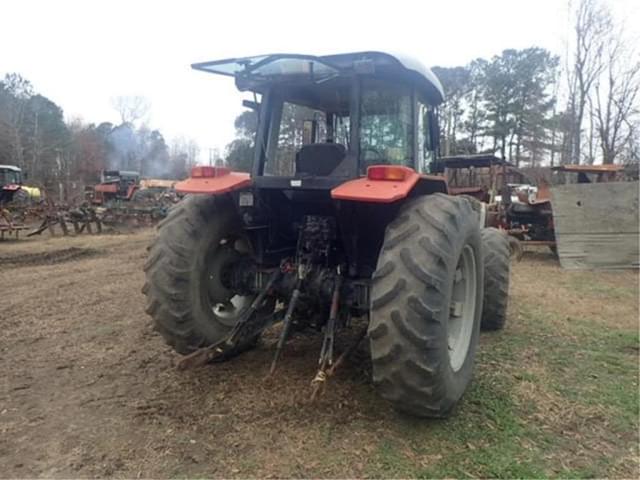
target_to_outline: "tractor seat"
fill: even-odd
[[[346,156],[346,150],[343,145],[335,143],[316,143],[314,144],[305,145],[296,153],[296,175],[301,176],[329,176],[344,159]]]

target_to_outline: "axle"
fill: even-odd
[[[297,266],[291,261],[286,261],[276,269],[262,269],[257,265],[243,260],[235,263],[230,267],[231,271],[225,277],[228,282],[227,287],[231,290],[247,295],[259,294],[267,284],[272,276],[273,272],[279,270],[281,274],[271,287],[270,294],[287,303],[295,290],[298,282],[298,270],[301,266]],[[332,302],[334,287],[338,275],[336,268],[312,266],[306,267],[307,271],[300,286],[299,298],[300,304],[313,309],[321,309]],[[362,313],[368,309],[368,293],[369,281],[365,279],[342,278],[340,289],[341,304]]]

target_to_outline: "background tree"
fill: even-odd
[[[254,143],[258,120],[256,111],[252,110],[246,110],[239,115],[235,120],[234,125],[236,132],[236,138],[227,145],[225,162],[231,168],[238,171],[250,172],[254,156]]]
[[[567,69],[568,90],[568,102],[567,109],[570,120],[569,135],[571,140],[569,146],[570,163],[579,164],[582,158],[582,148],[583,124],[589,96],[596,82],[606,67],[604,56],[607,37],[613,26],[610,12],[600,0],[580,0],[575,12],[574,27],[574,45],[572,62]]]
[[[31,175],[40,178],[47,177],[49,173],[54,172],[58,184],[63,178],[67,178],[71,175],[69,159],[64,154],[70,146],[71,139],[69,130],[64,120],[62,109],[49,99],[41,95],[34,95],[29,98],[21,134],[23,138],[24,151],[23,166]]]
[[[85,124],[79,119],[73,119],[68,126],[71,137],[71,148],[70,153],[76,178],[86,184],[90,184],[96,182],[99,177],[99,172],[107,168],[107,153],[106,136],[103,131],[91,124]]]
[[[483,136],[483,132],[486,127],[486,112],[483,106],[483,98],[486,79],[485,74],[488,62],[480,58],[472,61],[468,66],[469,76],[469,82],[465,101],[467,105],[468,114],[463,122],[464,129],[467,134],[467,144],[470,146],[466,153],[473,153],[484,148]]]
[[[169,152],[170,178],[177,179],[183,179],[189,176],[191,168],[197,164],[200,151],[198,144],[194,140],[182,136],[174,138],[169,145]]]
[[[9,162],[9,159],[15,164],[22,166],[24,163],[24,145],[23,130],[26,112],[29,100],[33,95],[33,88],[30,82],[16,73],[8,73],[0,83],[0,140],[2,147],[2,155],[4,158],[3,162]]]
[[[442,136],[441,141],[443,155],[447,156],[457,151],[458,132],[462,127],[462,118],[465,112],[464,107],[464,100],[471,89],[471,74],[470,67],[462,66],[449,68],[441,67],[434,67],[433,71],[442,83],[445,92],[446,102],[438,111],[439,121]]]
[[[606,66],[604,74],[595,81],[594,89],[589,98],[590,102],[593,106],[591,119],[592,129],[596,131],[602,153],[602,160],[604,164],[612,164],[628,143],[632,140],[634,132],[633,123],[640,112],[638,104],[640,97],[640,63],[633,51],[629,51],[624,44],[623,35],[619,33],[610,36],[605,46],[605,52]]]
[[[140,97],[120,97],[116,104],[120,109],[121,119],[128,120],[116,126],[106,121],[97,125],[84,123],[81,119],[75,118],[66,123],[61,107],[51,100],[35,92],[30,82],[17,74],[7,74],[0,83],[0,163],[16,165],[29,174],[29,183],[43,187],[49,196],[61,200],[68,200],[80,191],[85,184],[93,184],[99,180],[101,171],[105,169],[138,171],[145,177],[182,178],[187,176],[188,170],[197,160],[199,152],[197,144],[191,140],[183,142],[179,155],[172,155],[162,133],[142,125],[136,127],[134,122],[141,121],[148,111],[148,102]]]
[[[130,95],[126,96],[119,96],[111,98],[111,104],[120,116],[121,124],[133,124],[144,119],[148,115],[151,105],[148,99],[142,96]]]
[[[515,52],[516,58],[514,65],[515,88],[511,111],[513,129],[509,146],[510,152],[509,157],[518,166],[526,156],[533,167],[541,160],[543,150],[548,149],[547,141],[549,137],[548,132],[550,125],[549,118],[554,102],[550,94],[550,88],[555,77],[555,72],[559,63],[559,59],[546,50],[539,48],[529,48]]]

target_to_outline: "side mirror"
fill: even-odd
[[[243,106],[247,108],[251,109],[257,112],[258,110],[259,112],[260,104],[260,103],[248,100],[243,100],[242,103]]]
[[[431,149],[437,152],[439,151],[439,145],[440,137],[437,116],[433,110],[427,110],[428,118],[429,138]]]

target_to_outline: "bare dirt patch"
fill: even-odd
[[[2,330],[0,337],[0,475],[4,477],[322,477],[435,477],[442,476],[519,477],[553,475],[576,476],[569,468],[586,463],[581,445],[598,445],[602,436],[615,437],[612,412],[597,405],[580,409],[553,390],[553,382],[563,380],[564,370],[548,368],[544,343],[539,338],[521,347],[535,318],[571,341],[573,321],[584,315],[608,328],[621,328],[637,319],[637,301],[626,292],[635,278],[632,274],[602,278],[599,274],[585,274],[581,303],[572,286],[575,279],[546,257],[526,257],[515,266],[508,328],[502,333],[483,335],[475,383],[454,417],[446,421],[420,421],[397,414],[378,398],[369,381],[367,355],[357,354],[340,369],[316,403],[308,401],[321,342],[319,336],[297,335],[285,350],[275,378],[266,378],[274,347],[274,336],[267,335],[257,348],[232,361],[182,373],[175,368],[177,357],[153,330],[144,309],[142,265],[152,230],[129,235],[91,236],[0,244],[1,258],[41,253],[51,259],[70,249],[95,250],[102,254],[79,256],[68,262],[45,261],[5,264],[0,267],[0,311]],[[613,439],[605,444],[610,464],[595,465],[592,476],[635,476],[638,468],[629,460],[638,454],[627,442],[624,451]],[[600,290],[589,291],[591,281],[599,281],[617,299],[612,305],[598,301]],[[564,416],[563,433],[550,425]],[[557,445],[535,432],[559,438]],[[583,414],[597,429],[584,427]],[[350,338],[341,338],[339,348],[345,348]],[[574,381],[586,384],[590,379],[579,377]],[[599,381],[609,373],[598,370]],[[632,349],[636,347],[622,343],[619,348]]]
[[[98,250],[86,248],[71,247],[63,249],[36,253],[30,253],[6,256],[0,256],[0,266],[7,265],[19,266],[34,265],[48,265],[65,262],[96,255],[100,253]]]

